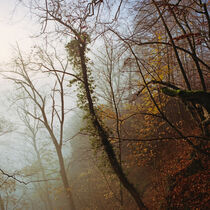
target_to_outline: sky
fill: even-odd
[[[18,44],[21,50],[25,52],[30,51],[30,47],[34,45],[35,40],[30,37],[34,35],[39,33],[39,25],[31,18],[30,14],[27,9],[16,3],[20,0],[1,0],[0,3],[0,71],[5,70],[10,70],[6,64],[10,62],[13,56],[14,48]],[[21,136],[16,133],[18,132],[13,132],[6,135],[0,137],[0,168],[9,170],[13,171],[22,167],[24,163],[23,149],[24,147],[21,141]],[[11,107],[11,102],[7,99],[14,94],[14,88],[11,82],[2,78],[0,73],[0,119],[3,115],[3,117],[8,120],[19,128],[20,127],[18,119],[16,115],[15,107]],[[68,152],[69,154],[69,150],[67,147]]]
[[[26,48],[31,45],[32,42],[30,38],[31,35],[34,34],[36,28],[30,16],[30,15],[25,8],[21,7],[21,5],[17,4],[18,0],[3,0],[5,1],[0,1],[0,63],[4,62],[8,62],[12,55],[12,51],[17,42],[22,48]]]
[[[17,4],[20,0],[1,0],[0,3],[0,70],[8,70],[6,64],[10,62],[14,51],[14,47],[18,44],[22,50],[26,51],[29,50],[33,43],[33,41],[30,37],[36,32],[36,26],[33,20],[32,20],[28,11],[19,4]],[[16,167],[22,161],[18,158],[22,158],[17,155],[20,151],[20,147],[16,144],[13,143],[19,141],[13,132],[8,134],[0,137],[0,168],[4,165],[13,167],[15,162]],[[12,85],[0,75],[0,117],[3,116],[8,119],[14,123],[16,123],[13,111],[10,106],[7,100],[8,95],[12,92]]]
[[[32,19],[28,10],[21,5],[19,0],[1,0],[0,3],[0,72],[7,70],[8,72],[9,68],[7,64],[11,62],[11,60],[14,56],[14,49],[18,44],[21,50],[25,51],[30,50],[30,48],[33,44],[33,39],[31,39],[31,36],[34,35],[38,27],[38,25]],[[0,73],[0,93],[2,97],[5,93],[11,91],[12,83],[7,80],[3,79]],[[3,105],[1,99],[5,100],[0,97],[0,114],[5,111],[5,107],[1,106]]]
[[[17,44],[20,45],[21,49],[25,50],[29,49],[32,44],[30,37],[34,32],[35,28],[33,23],[26,9],[22,7],[18,4],[19,0],[2,0],[0,3],[0,71],[4,70],[8,70],[8,66],[6,64],[10,62],[14,51],[14,48]],[[9,107],[5,103],[5,93],[9,93],[12,89],[11,83],[7,80],[3,79],[1,75],[0,76],[0,117],[3,113],[7,112]]]

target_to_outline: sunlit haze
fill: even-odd
[[[27,49],[32,43],[32,42],[29,37],[34,34],[36,26],[32,20],[31,19],[29,14],[27,14],[27,10],[22,7],[18,4],[16,3],[20,1],[14,0],[8,0],[6,1],[1,1],[0,4],[0,63],[9,61],[9,60],[12,56],[13,48],[18,44],[22,47],[20,48]]]

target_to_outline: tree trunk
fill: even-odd
[[[60,172],[61,177],[62,179],[63,185],[65,189],[69,204],[69,209],[71,210],[75,210],[75,207],[71,192],[68,180],[66,173],[64,161],[62,153],[62,145],[59,145],[57,140],[52,130],[49,125],[45,114],[43,110],[42,111],[45,124],[46,127],[49,133],[56,150],[57,155],[59,160]]]
[[[100,124],[97,117],[95,112],[91,95],[88,80],[87,69],[85,57],[85,51],[86,43],[80,41],[79,48],[79,52],[81,61],[81,65],[82,73],[85,89],[87,99],[89,108],[89,110],[92,120],[92,122],[95,128],[96,129],[101,140],[101,142],[107,155],[110,165],[122,184],[128,191],[135,201],[139,208],[140,209],[147,209],[140,197],[139,193],[135,187],[130,183],[123,171],[117,159],[116,155],[110,142],[108,138],[108,134],[107,133]]]
[[[75,206],[73,200],[70,188],[68,180],[66,173],[64,162],[63,156],[61,150],[61,148],[56,147],[56,149],[59,161],[60,169],[60,174],[62,178],[63,185],[65,189],[69,204],[69,209],[71,210],[75,210]]]
[[[5,210],[4,206],[4,202],[2,198],[1,199],[1,194],[0,196],[0,210]]]
[[[52,210],[53,208],[52,202],[49,195],[49,187],[47,179],[44,168],[42,163],[41,158],[39,151],[37,147],[35,137],[33,140],[35,152],[36,152],[38,162],[40,166],[42,176],[45,181],[46,179],[45,183],[45,187],[47,200],[47,204],[48,208],[46,209]]]

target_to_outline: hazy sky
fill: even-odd
[[[22,50],[26,51],[30,50],[30,46],[33,44],[33,40],[30,37],[35,34],[36,30],[38,26],[32,19],[30,14],[27,9],[20,5],[20,0],[1,0],[0,3],[0,71],[9,69],[5,64],[10,62],[13,54],[14,54],[14,48],[18,44]],[[2,79],[2,77],[0,74],[0,92],[2,96],[3,91],[10,89],[10,83],[6,80]]]
[[[0,63],[8,61],[12,54],[12,49],[16,44],[17,42],[22,48],[26,48],[31,45],[31,41],[29,38],[35,31],[35,26],[33,22],[30,17],[30,15],[20,4],[16,4],[20,1],[18,0],[4,0],[0,1],[0,28],[1,32],[0,33]]]
[[[36,29],[36,26],[32,20],[28,11],[19,4],[18,5],[19,0],[1,0],[0,3],[0,70],[8,70],[5,64],[9,62],[12,56],[13,49],[16,45],[18,43],[21,49],[25,50],[29,49],[32,44],[32,39],[31,41],[30,36],[34,34]],[[4,165],[12,167],[14,164],[18,167],[17,163],[22,162],[19,158],[21,158],[18,154],[20,151],[20,144],[14,144],[14,142],[18,142],[17,134],[11,133],[0,137],[0,167],[3,167]],[[7,80],[2,79],[2,76],[0,76],[0,117],[3,116],[15,124],[16,123],[15,116],[9,105],[9,103],[6,99],[12,90],[11,85]]]

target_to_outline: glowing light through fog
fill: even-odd
[[[12,54],[13,48],[18,42],[22,49],[23,48],[27,49],[31,45],[31,41],[29,38],[30,35],[34,33],[34,25],[30,19],[27,15],[26,10],[18,5],[17,7],[16,3],[19,1],[15,0],[8,0],[6,1],[1,1],[0,4],[0,63],[9,61],[9,58],[10,60]]]

